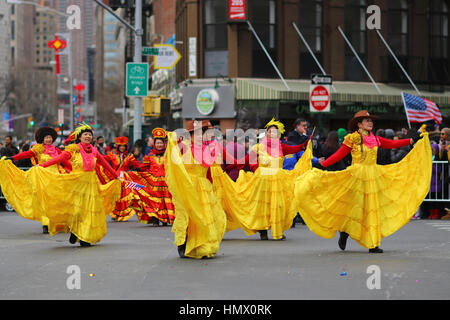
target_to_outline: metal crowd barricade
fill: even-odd
[[[438,173],[438,177],[436,177],[432,180],[429,193],[424,201],[429,202],[450,202],[450,194],[449,181],[450,183],[449,174],[449,161],[433,161],[432,167],[433,173]],[[436,191],[440,186],[440,192],[436,192]],[[434,186],[435,191],[432,192]]]

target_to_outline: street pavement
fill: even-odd
[[[450,299],[450,221],[432,220],[414,220],[395,234],[383,240],[384,254],[370,254],[350,238],[345,253],[338,248],[336,239],[323,239],[310,232],[306,226],[298,225],[286,232],[287,241],[260,241],[258,235],[247,236],[240,229],[226,234],[216,258],[203,260],[179,259],[170,227],[154,227],[140,224],[135,217],[124,223],[112,222],[108,217],[108,234],[96,245],[86,248],[68,243],[69,234],[43,235],[40,223],[23,219],[15,213],[0,212],[0,299],[102,299],[127,300],[131,299],[172,300],[257,300],[348,299],[376,300],[431,299],[446,300]],[[73,280],[76,274],[70,266],[75,266],[80,273],[79,282]],[[79,287],[72,288],[74,283],[79,283]]]

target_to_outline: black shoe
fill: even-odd
[[[84,241],[81,241],[80,239],[80,246],[83,247],[90,247],[91,245],[91,244]]]
[[[180,257],[180,258],[184,258],[186,257],[185,255],[186,243],[184,243],[184,244],[177,247],[178,253]]]
[[[49,227],[44,225],[43,228],[43,234],[49,234],[48,228]]]
[[[383,253],[383,250],[381,248],[377,247],[376,248],[370,249],[369,248],[369,253]]]
[[[76,235],[72,233],[71,234],[69,240],[69,241],[71,244],[75,244],[76,243],[78,239]]]
[[[347,240],[349,236],[348,234],[344,232],[340,232],[340,237],[338,243],[338,244],[340,248],[340,249],[344,251],[346,247]]]
[[[266,230],[257,231],[260,233],[260,239],[263,240],[268,240],[268,237],[267,230]]]

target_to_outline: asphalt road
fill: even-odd
[[[141,299],[164,300],[263,300],[346,299],[380,300],[427,299],[449,300],[450,296],[450,221],[415,220],[393,235],[383,240],[382,247],[386,252],[382,254],[371,254],[350,239],[345,253],[337,247],[337,238],[330,240],[319,238],[302,225],[288,231],[286,241],[260,241],[257,235],[248,237],[240,230],[226,233],[216,258],[205,260],[179,259],[170,228],[140,225],[135,217],[125,223],[111,222],[108,218],[108,234],[95,246],[84,248],[68,243],[68,234],[59,234],[54,237],[43,235],[40,224],[20,217],[14,213],[0,212],[0,299],[112,299],[116,300]],[[69,266],[77,266],[75,272]]]

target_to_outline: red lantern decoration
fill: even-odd
[[[56,74],[60,75],[60,50],[66,48],[67,46],[67,41],[63,40],[64,39],[59,39],[59,36],[57,36],[56,35],[55,40],[50,40],[48,43],[48,47],[54,49],[56,53]]]
[[[78,93],[78,105],[81,105],[81,92],[85,90],[86,88],[82,83],[78,83],[74,88]]]

